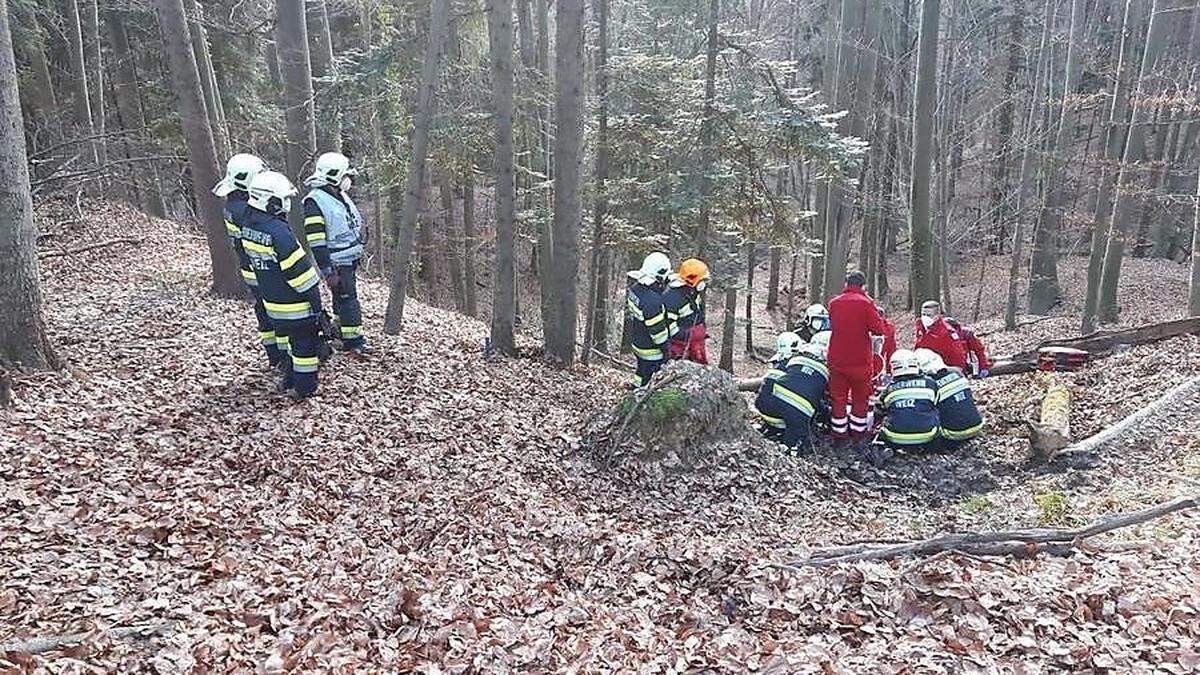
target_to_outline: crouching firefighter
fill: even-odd
[[[305,235],[321,274],[331,292],[334,312],[338,320],[343,348],[360,355],[369,354],[363,333],[361,306],[357,294],[356,273],[368,236],[361,214],[348,194],[356,171],[351,167],[348,159],[339,152],[323,153],[316,161],[314,173],[304,183],[310,190],[303,199]]]
[[[293,234],[286,220],[292,197],[298,193],[286,176],[267,170],[258,174],[250,181],[248,202],[250,209],[241,232],[242,244],[253,268],[265,310],[275,326],[276,332],[286,338],[290,351],[284,358],[288,366],[281,387],[285,391],[291,388],[293,398],[300,400],[311,396],[317,388],[319,361],[318,353],[319,331],[318,317],[323,313],[316,270],[312,268],[305,252]]]
[[[935,448],[939,432],[939,418],[936,400],[936,386],[934,381],[921,372],[917,355],[912,350],[897,350],[892,356],[890,362],[893,381],[885,390],[881,401],[887,415],[881,431],[881,437],[888,447],[916,450],[926,450]]]
[[[936,401],[939,418],[940,432],[943,448],[947,450],[954,450],[979,435],[983,425],[983,419],[974,400],[967,376],[954,369],[948,368],[939,355],[931,350],[919,349],[916,352],[920,367],[923,373],[933,379],[936,386]]]
[[[637,360],[636,386],[644,386],[663,365],[666,347],[673,326],[668,319],[662,297],[671,271],[671,264],[666,255],[660,252],[655,252],[646,256],[639,270],[629,271],[628,276],[633,280],[627,291],[627,327],[632,347]]]
[[[684,359],[702,364],[708,364],[705,341],[707,336],[703,295],[710,277],[708,266],[699,259],[691,258],[681,262],[677,275],[670,280],[670,288],[665,292],[663,300],[669,321],[677,327],[668,344],[668,359]]]
[[[248,195],[249,182],[254,176],[266,169],[264,162],[254,155],[239,153],[228,159],[225,177],[214,186],[213,193],[225,199],[224,216],[226,231],[237,260],[241,276],[253,297],[259,337],[271,367],[281,367],[286,346],[280,343],[281,337],[276,334],[273,323],[264,308],[256,277],[243,247],[241,237],[241,229],[245,224],[249,212]]]
[[[776,342],[783,347],[776,356],[788,356],[786,367],[781,376],[768,374],[760,388],[755,405],[765,423],[765,435],[789,447],[797,448],[804,453],[811,451],[811,433],[813,419],[822,407],[829,377],[823,351],[819,345],[806,344],[794,333],[783,333]]]

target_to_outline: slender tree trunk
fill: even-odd
[[[308,29],[310,40],[310,55],[312,75],[315,80],[335,77],[333,48],[326,0],[309,0],[308,15]],[[342,136],[340,112],[336,93],[329,82],[321,82],[316,85],[316,130],[317,148],[319,152],[342,152]]]
[[[385,314],[384,329],[387,334],[398,335],[402,325],[415,227],[426,167],[430,129],[434,112],[437,77],[444,51],[448,28],[448,0],[431,0],[429,26],[419,86],[412,137],[411,153],[397,235],[398,243],[390,279],[389,298]],[[498,299],[502,291],[498,284],[496,291]],[[298,17],[303,25],[303,13]]]
[[[736,322],[737,296],[737,288],[731,277],[728,287],[725,291],[725,300],[722,333],[722,342],[719,363],[719,368],[728,372],[733,373],[734,346]]]
[[[579,241],[582,210],[581,180],[583,128],[583,88],[585,83],[583,39],[584,0],[556,0],[555,81],[556,85],[555,108],[556,128],[553,163],[555,185],[553,202],[554,210],[552,242],[553,319],[556,324],[552,333],[547,334],[547,353],[564,366],[569,366],[574,362],[578,314],[577,281],[579,265]]]
[[[1053,62],[1050,57],[1049,44],[1054,5],[1047,2],[1039,48],[1040,62],[1032,69],[1033,87],[1024,129],[1022,157],[1017,180],[1015,205],[1011,212],[1013,227],[1012,254],[1010,259],[1008,288],[1005,315],[1005,324],[1008,331],[1017,328],[1018,283],[1024,254],[1024,224],[1026,204],[1030,194],[1033,175],[1033,161],[1041,107],[1045,85],[1049,77],[1049,67]]]
[[[496,245],[493,310],[490,333],[493,346],[504,355],[515,355],[514,327],[516,312],[515,250],[515,198],[513,132],[513,9],[511,0],[488,0],[488,26],[492,82],[497,134],[495,147],[496,215]]]
[[[17,34],[24,33],[25,37],[17,42],[16,46],[18,51],[29,64],[30,81],[29,86],[22,88],[20,93],[25,98],[35,118],[27,121],[44,130],[50,141],[55,143],[61,140],[61,121],[47,55],[48,43],[47,35],[40,22],[34,7],[24,4],[13,8],[14,24],[24,27]]]
[[[1154,72],[1168,40],[1169,28],[1178,18],[1174,11],[1183,0],[1154,0],[1139,73],[1135,81],[1132,112],[1128,135],[1116,182],[1116,195],[1112,210],[1112,219],[1101,277],[1099,303],[1099,315],[1102,321],[1112,323],[1117,321],[1119,312],[1118,299],[1119,278],[1126,241],[1130,233],[1137,197],[1134,184],[1135,164],[1145,156],[1145,126],[1149,121],[1154,102],[1148,100],[1148,81]]]
[[[704,108],[701,130],[700,195],[700,224],[695,236],[695,249],[700,257],[704,257],[711,228],[711,209],[709,196],[712,189],[710,176],[715,159],[716,145],[715,80],[718,49],[718,31],[720,11],[719,0],[709,0],[706,54]]]
[[[106,126],[104,95],[104,73],[101,36],[99,25],[99,8],[100,0],[91,0],[86,9],[87,57],[90,67],[88,88],[93,128],[96,137],[93,142],[97,159],[100,164],[107,163],[107,144],[105,140]]]
[[[772,245],[769,250],[768,288],[767,291],[767,310],[772,311],[778,309],[779,297],[780,274],[782,255],[782,246]]]
[[[1113,84],[1113,92],[1109,107],[1106,137],[1100,180],[1097,190],[1097,205],[1092,234],[1088,269],[1086,299],[1081,331],[1086,334],[1096,331],[1101,280],[1108,239],[1112,224],[1111,201],[1117,173],[1110,165],[1118,163],[1123,153],[1128,133],[1126,125],[1128,118],[1128,94],[1130,74],[1134,65],[1137,46],[1144,34],[1136,30],[1145,7],[1145,0],[1127,0],[1123,14],[1118,61]]]
[[[199,74],[190,44],[189,31],[182,0],[155,0],[159,23],[168,59],[188,156],[195,202],[206,237],[212,263],[213,291],[220,297],[242,297],[246,293],[226,235],[222,206],[210,189],[218,180],[218,164],[212,133],[205,110]]]
[[[923,0],[920,26],[913,124],[913,154],[911,196],[912,211],[910,228],[911,252],[910,292],[914,307],[918,307],[926,299],[933,297],[933,249],[931,231],[930,192],[930,178],[932,158],[932,139],[934,108],[937,95],[936,73],[940,0]]]
[[[71,69],[69,82],[72,94],[74,131],[77,137],[91,138],[95,136],[92,116],[82,30],[78,0],[66,0],[67,15],[65,18]],[[88,150],[92,162],[99,164],[98,148],[94,140],[88,142]]]
[[[1198,179],[1196,193],[1196,203],[1194,209],[1191,255],[1191,273],[1189,291],[1188,316],[1200,316],[1200,171],[1198,171]]]
[[[1008,37],[1005,41],[1006,62],[1002,97],[997,116],[998,123],[996,159],[993,176],[992,200],[994,241],[989,244],[990,252],[1002,254],[1007,233],[1006,226],[1006,216],[1010,211],[1009,176],[1011,160],[1011,152],[1018,81],[1024,62],[1022,50],[1024,46],[1025,0],[1012,0],[1010,9]]]
[[[285,155],[287,174],[295,181],[303,178],[314,155],[316,146],[313,96],[304,0],[277,0],[276,40],[283,85],[283,102],[287,141]],[[302,232],[302,200],[294,199],[292,206],[291,222],[294,230]]]
[[[454,215],[454,188],[451,172],[444,172],[439,189],[444,216],[445,230],[447,242],[447,259],[450,275],[450,280],[455,310],[461,313],[465,311],[465,303],[464,282],[462,261],[460,255],[461,243]]]
[[[752,354],[754,349],[753,334],[753,307],[752,302],[756,261],[755,256],[755,243],[748,242],[744,245],[747,264],[747,282],[744,307],[745,333],[745,348],[747,354]]]
[[[115,76],[113,86],[119,116],[126,131],[135,134],[136,142],[129,140],[135,149],[143,148],[148,134],[144,113],[138,92],[138,81],[134,58],[130,47],[125,21],[113,11],[107,11],[104,16],[112,50]],[[139,185],[143,208],[156,217],[165,217],[165,206],[156,168],[151,164],[147,169],[149,180],[139,181]]]
[[[1061,96],[1051,114],[1052,134],[1050,150],[1043,163],[1045,194],[1034,236],[1028,297],[1030,314],[1047,315],[1058,302],[1061,294],[1057,269],[1057,245],[1063,212],[1066,152],[1072,139],[1069,130],[1069,103],[1077,86],[1082,48],[1085,0],[1072,0],[1070,24]]]
[[[463,178],[463,254],[463,277],[465,308],[465,313],[469,316],[476,317],[478,312],[476,281],[476,248],[478,244],[475,223],[475,186],[474,166],[465,171]]]
[[[36,246],[37,230],[34,220],[16,68],[6,0],[0,0],[0,365],[39,369],[57,365],[54,353],[48,340],[42,312],[42,302]]]
[[[188,14],[191,45],[201,84],[209,125],[212,130],[218,158],[228,158],[231,153],[227,129],[224,124],[219,88],[217,84],[204,22],[203,9],[197,0],[186,0],[185,9]]]
[[[603,352],[607,350],[609,277],[608,272],[609,256],[605,225],[608,207],[606,184],[610,159],[608,137],[608,16],[609,0],[595,0],[598,29],[597,33],[597,58],[595,64],[595,76],[597,91],[597,136],[596,140],[595,199],[591,258],[589,268],[589,302],[582,354],[582,361],[588,364],[593,347]]]

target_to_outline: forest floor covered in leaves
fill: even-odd
[[[904,460],[875,473],[831,452],[812,461],[778,454],[743,461],[731,472],[690,474],[653,484],[599,468],[579,448],[580,431],[593,414],[614,404],[627,375],[603,368],[557,371],[530,358],[488,360],[482,354],[485,324],[410,301],[403,336],[379,335],[387,288],[363,281],[365,324],[378,352],[370,361],[337,356],[322,371],[320,396],[299,405],[277,393],[258,348],[249,305],[207,294],[207,253],[198,233],[115,206],[75,223],[51,206],[40,213],[49,251],[109,239],[117,224],[139,223],[144,242],[44,262],[48,328],[66,366],[62,371],[15,376],[14,403],[0,417],[0,651],[28,638],[90,632],[79,644],[33,656],[13,650],[0,655],[0,667],[54,672],[407,671],[429,672],[1041,672],[1064,669],[1193,673],[1200,665],[1200,517],[1185,513],[1088,541],[1074,557],[986,560],[959,556],[795,569],[783,566],[820,547],[861,539],[908,539],[954,530],[1072,524],[1200,491],[1200,402],[1192,400],[1093,457],[1044,465],[1026,464],[1022,420],[1034,410],[1044,383],[1035,373],[980,383],[989,439],[956,455]],[[1074,435],[1090,435],[1200,371],[1200,340],[1188,337],[1123,352],[1070,379],[1076,399]],[[1041,338],[1047,322],[995,338],[998,345],[1027,346]],[[154,637],[123,637],[110,628],[150,625]]]

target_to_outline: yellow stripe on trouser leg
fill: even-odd
[[[277,334],[276,337],[276,344],[278,349],[283,352],[290,353],[290,341],[289,336]]]
[[[293,355],[292,360],[294,372],[301,373],[310,373],[317,372],[319,367],[319,358],[315,356],[311,357],[302,357]]]
[[[782,429],[786,428],[786,424],[783,419],[766,415],[759,411],[759,413],[765,423],[772,427]]]
[[[265,345],[278,345],[278,337],[274,331],[259,331],[260,341]]]
[[[340,332],[342,339],[349,339],[361,336],[363,331],[361,326],[340,326]]]

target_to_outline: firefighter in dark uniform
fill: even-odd
[[[277,172],[266,171],[256,175],[249,184],[249,212],[241,231],[242,245],[254,271],[264,307],[277,332],[288,339],[289,352],[285,359],[287,366],[282,389],[291,389],[293,398],[301,400],[311,396],[317,388],[319,362],[318,351],[319,329],[318,317],[322,311],[317,272],[309,263],[306,253],[294,236],[286,219],[296,189],[286,177]]]
[[[332,295],[334,312],[337,316],[343,348],[360,355],[369,354],[363,332],[361,305],[357,294],[356,273],[367,239],[367,232],[361,215],[349,193],[356,171],[350,167],[349,160],[339,152],[323,153],[316,161],[314,173],[304,182],[310,189],[303,201],[306,240],[313,253],[322,277],[326,282]]]
[[[241,276],[254,298],[254,309],[257,321],[259,338],[271,366],[280,368],[287,345],[280,345],[274,326],[263,305],[256,278],[241,242],[240,232],[250,209],[247,202],[249,181],[256,175],[266,169],[264,162],[254,155],[241,153],[233,156],[227,162],[226,175],[213,189],[214,194],[225,199],[224,214],[226,232],[237,259]]]
[[[646,385],[663,364],[666,356],[666,346],[675,326],[669,321],[663,301],[663,296],[671,270],[670,261],[664,253],[656,252],[646,256],[640,269],[628,272],[628,276],[633,280],[628,289],[626,313],[628,332],[637,361],[635,384],[640,387]]]
[[[755,402],[755,406],[763,416],[769,427],[773,427],[778,432],[766,434],[789,447],[797,448],[804,453],[811,451],[812,422],[822,406],[827,388],[829,376],[822,349],[819,345],[801,343],[796,349],[797,353],[789,359],[783,375],[775,379],[765,378]]]
[[[894,449],[927,450],[936,448],[939,431],[939,418],[936,397],[936,383],[921,372],[916,354],[910,350],[898,350],[892,355],[891,366],[893,381],[884,392],[882,402],[887,416],[879,436],[887,446]]]
[[[670,287],[662,297],[669,319],[678,329],[669,340],[667,357],[672,360],[683,359],[707,365],[706,341],[707,335],[704,301],[704,292],[710,279],[709,269],[702,260],[691,258],[681,263],[678,273],[670,282]]]
[[[915,351],[922,372],[934,380],[936,387],[936,395],[942,445],[945,450],[955,450],[980,434],[983,426],[983,419],[974,399],[967,377],[955,369],[948,368],[938,353],[925,349],[917,349]]]
[[[804,342],[797,333],[788,331],[778,334],[776,341],[776,351],[771,360],[770,366],[765,374],[755,403],[755,407],[763,421],[762,433],[767,439],[779,441],[786,426],[783,418],[764,411],[764,407],[773,412],[777,406],[772,399],[773,384],[786,375],[788,361],[799,353]]]

